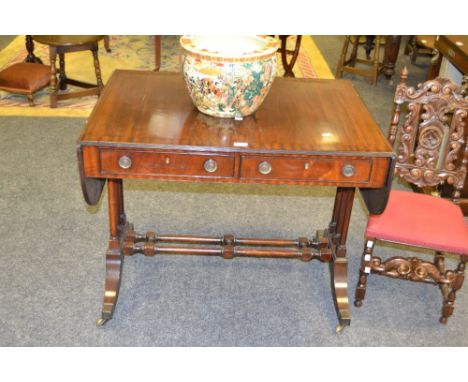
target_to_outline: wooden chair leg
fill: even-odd
[[[376,36],[375,41],[375,47],[373,59],[373,64],[371,80],[371,84],[375,86],[377,83],[378,76],[379,72],[380,60],[380,52],[381,40],[381,36]]]
[[[454,304],[456,297],[456,292],[463,286],[464,278],[465,264],[468,259],[462,256],[459,263],[456,271],[455,272],[455,278],[450,286],[450,290],[447,296],[444,296],[444,299],[442,311],[442,316],[440,317],[440,321],[442,324],[446,324],[449,317],[453,314],[454,308]]]
[[[355,40],[353,44],[353,49],[352,51],[349,65],[355,68],[358,51],[360,36],[361,35],[358,35],[353,37],[355,37]],[[346,63],[345,64],[346,66]]]
[[[32,94],[28,94],[27,97],[29,104],[29,106],[33,107],[35,106],[34,103],[33,95]]]
[[[345,37],[345,40],[340,58],[338,62],[337,68],[336,71],[336,78],[341,78],[342,76],[343,71],[342,70],[345,62],[348,49],[350,40],[350,36],[349,35]]]
[[[359,278],[357,286],[355,293],[355,298],[354,305],[357,307],[361,307],[363,303],[365,297],[367,281],[368,276],[371,272],[371,261],[373,250],[375,243],[375,239],[367,239],[365,245],[363,253],[361,260],[361,264],[359,272]]]
[[[105,35],[104,38],[104,44],[105,50],[109,53],[111,52],[110,43],[110,39],[109,35]]]
[[[58,86],[60,90],[66,90],[67,86],[67,80],[65,72],[65,62],[64,53],[59,53],[59,79]]]
[[[367,60],[371,60],[370,54],[372,50],[373,48],[374,50],[374,44],[377,36],[370,35],[366,35],[366,41],[364,45],[366,57]]]
[[[98,54],[98,48],[97,43],[92,49],[93,58],[97,82],[98,92],[98,96],[100,95],[104,87],[102,79],[99,61]]]
[[[418,47],[416,42],[415,40],[413,47],[410,57],[410,60],[411,64],[414,64],[416,61],[418,54]]]
[[[51,69],[50,82],[50,107],[52,108],[56,108],[57,106],[57,96],[58,88],[57,84],[56,67],[56,60],[57,52],[55,48],[56,47],[50,47],[50,65]]]
[[[154,38],[155,59],[155,67],[154,71],[159,71],[161,63],[161,35],[155,35]]]
[[[408,38],[407,42],[405,46],[404,53],[405,55],[409,55],[413,50],[415,42],[416,36],[414,35],[409,35]]]

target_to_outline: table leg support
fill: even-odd
[[[110,236],[108,248],[106,255],[106,268],[105,289],[104,298],[101,316],[96,323],[97,326],[102,326],[111,319],[112,319],[119,293],[123,263],[123,241],[127,231],[134,228],[125,221],[125,214],[123,208],[123,184],[121,179],[108,179],[108,189],[109,221],[110,231]]]
[[[401,41],[401,36],[397,35],[386,35],[386,41],[384,53],[384,59],[383,64],[382,71],[388,81],[391,81],[392,77],[395,72],[396,62],[398,57]]]
[[[336,332],[339,333],[343,330],[345,326],[349,326],[351,321],[348,294],[348,269],[346,257],[338,257],[329,263],[332,285],[332,292],[339,322],[336,328]],[[346,248],[341,248],[344,253]]]
[[[333,255],[333,259],[330,264],[331,284],[335,307],[339,322],[336,328],[337,333],[341,332],[345,326],[349,326],[351,321],[348,294],[348,277],[346,251],[346,241],[353,203],[355,190],[354,188],[344,188],[338,187],[335,198],[335,202],[332,220],[329,230],[330,237]]]
[[[101,316],[96,323],[97,326],[102,326],[113,317],[113,315],[117,301],[120,288],[121,275],[123,264],[123,257],[119,242],[111,240],[109,243],[109,247],[106,253],[106,269],[105,290]]]

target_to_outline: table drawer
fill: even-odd
[[[300,181],[331,182],[340,182],[365,183],[369,181],[372,168],[372,160],[364,158],[349,158],[345,157],[333,158],[290,158],[259,156],[243,156],[241,160],[241,178],[248,179],[260,179]]]
[[[102,175],[112,175],[129,174],[133,176],[145,176],[154,177],[167,176],[200,177],[225,178],[234,176],[234,168],[235,160],[234,156],[204,153],[196,154],[165,152],[158,152],[126,150],[112,150],[100,149],[100,170]]]

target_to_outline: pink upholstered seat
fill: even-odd
[[[460,208],[448,200],[419,193],[392,190],[387,206],[383,214],[379,215],[370,215],[365,235],[369,238],[374,238],[442,251],[461,254],[468,254],[468,228]]]

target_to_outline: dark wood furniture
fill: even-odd
[[[104,38],[104,44],[105,50],[109,53],[111,52],[110,43],[110,37],[109,35],[105,35]]]
[[[370,216],[366,230],[366,241],[361,261],[360,274],[355,297],[355,306],[361,306],[366,292],[367,277],[370,273],[411,281],[431,283],[439,286],[443,296],[443,306],[440,322],[444,324],[453,313],[456,293],[463,285],[465,264],[468,259],[468,227],[458,206],[445,199],[423,193],[391,191],[387,207],[380,216]],[[405,67],[401,76],[401,81],[396,90],[394,111],[389,130],[388,140],[397,150],[395,172],[404,180],[421,188],[437,186],[446,182],[454,186],[453,200],[457,201],[465,181],[468,159],[468,151],[465,147],[464,122],[468,112],[468,98],[464,98],[460,93],[460,88],[446,79],[437,78],[419,85],[417,89],[406,84],[408,73]],[[373,249],[376,241],[387,241],[399,243],[407,246],[428,248],[436,252],[433,262],[417,257],[394,257],[384,260],[373,255]],[[455,253],[460,256],[460,261],[455,271],[447,270],[444,261],[443,252]],[[400,113],[405,110],[409,111],[400,124]],[[463,161],[457,162],[457,155],[462,155]]]
[[[395,73],[396,62],[398,57],[401,41],[401,35],[385,35],[385,41],[384,58],[383,62],[382,71],[387,81],[391,81],[393,76]]]
[[[41,63],[43,63],[41,59],[34,54],[34,42],[32,36],[33,35],[26,35],[25,40],[25,44],[27,52],[27,56],[25,60],[26,62],[43,64]]]
[[[355,190],[359,186],[372,212],[380,213],[385,206],[391,174],[393,151],[349,81],[276,78],[268,96],[256,114],[239,121],[211,117],[200,113],[193,105],[181,74],[171,73],[117,70],[113,73],[78,142],[79,166],[85,200],[90,204],[96,204],[107,180],[109,209],[110,237],[106,258],[105,294],[100,326],[112,318],[119,292],[123,256],[139,253],[149,256],[160,254],[185,254],[218,255],[228,259],[239,256],[294,258],[306,261],[317,259],[330,265],[333,295],[339,322],[338,331],[350,323],[347,284],[346,240]],[[312,238],[282,239],[242,238],[229,234],[219,237],[179,235],[161,235],[153,232],[136,233],[125,216],[123,180],[128,178],[205,182],[292,184],[338,187],[329,226]]]
[[[159,71],[161,63],[161,35],[155,35],[154,38],[155,59],[155,71]]]
[[[281,54],[281,59],[284,70],[283,77],[295,77],[294,72],[293,74],[293,69],[298,57],[300,49],[302,37],[301,35],[295,35],[295,45],[293,50],[287,48],[287,41],[290,35],[278,35],[281,43],[279,50]],[[289,55],[291,57],[288,59]]]
[[[409,55],[411,63],[414,64],[418,56],[428,56],[433,57],[435,54],[435,42],[437,36],[433,35],[414,35],[409,37],[407,43],[405,47],[405,54]]]
[[[368,77],[372,85],[376,85],[378,76],[381,72],[385,77],[389,82],[395,72],[395,66],[399,51],[401,40],[401,36],[388,35],[384,36],[366,36],[361,42],[361,36],[346,36],[341,55],[337,66],[336,77],[341,78],[344,72],[347,72]],[[358,58],[358,49],[359,45],[363,45],[365,49],[366,59]],[[383,59],[384,60],[380,61],[380,47],[384,40],[385,44]],[[356,63],[365,65],[371,67],[367,70],[356,67]],[[352,50],[348,58],[348,52],[350,44],[352,44]],[[374,49],[374,54],[372,58],[369,56]]]
[[[81,36],[77,35],[34,35],[31,40],[27,37],[28,56],[26,61],[33,62],[37,61],[33,53],[34,46],[32,45],[32,40],[49,46],[50,60],[50,107],[53,108],[57,107],[57,101],[60,100],[93,95],[99,96],[104,86],[102,80],[98,56],[98,42],[106,36],[96,35]],[[93,56],[95,75],[96,73],[97,84],[91,84],[73,79],[67,78],[65,71],[65,54],[73,52],[85,51],[90,50]],[[79,91],[60,94],[58,89],[65,90],[69,84],[86,89]],[[57,71],[56,64],[57,54],[59,57],[59,78],[57,81]]]

